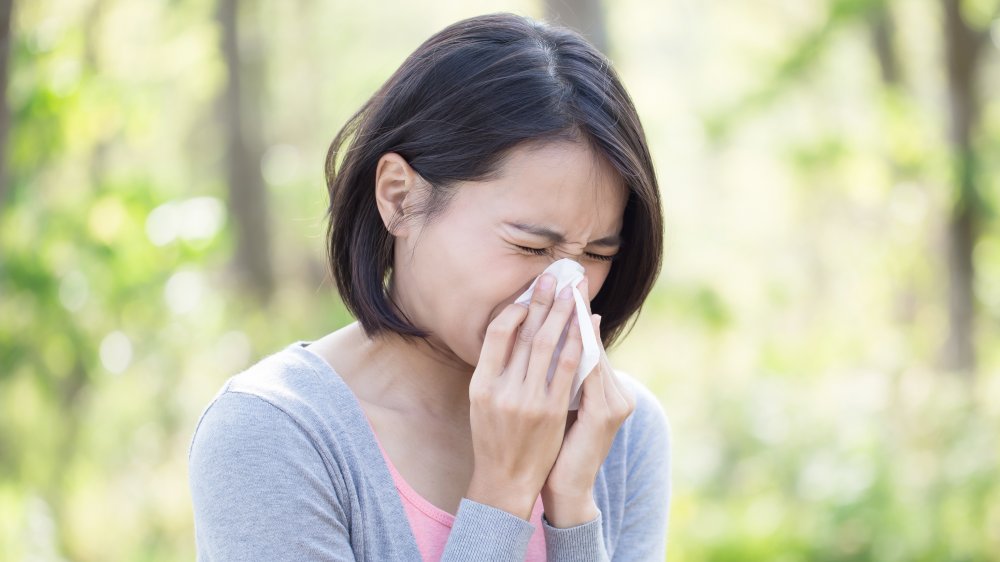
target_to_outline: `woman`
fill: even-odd
[[[201,418],[188,454],[199,560],[617,560],[664,560],[669,496],[669,438],[666,418],[655,397],[631,376],[613,370],[604,351],[637,313],[659,271],[662,249],[660,198],[644,135],[634,108],[607,59],[574,32],[504,13],[459,21],[423,43],[336,136],[327,157],[330,263],[342,300],[358,321],[311,342],[296,342],[227,381]],[[582,265],[584,277],[577,286],[600,347],[600,362],[583,380],[577,411],[570,411],[571,385],[584,346],[570,287],[556,295],[552,275],[539,275],[560,258]],[[514,302],[532,288],[529,306]]]

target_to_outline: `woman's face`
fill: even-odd
[[[554,260],[570,258],[584,266],[591,299],[598,293],[611,268],[609,258],[617,253],[627,192],[615,170],[585,144],[569,142],[521,145],[512,151],[494,180],[461,183],[445,210],[425,225],[419,219],[396,233],[392,295],[416,326],[431,332],[433,343],[448,349],[467,365],[476,366],[488,324],[509,304],[513,302]],[[380,208],[386,204],[380,192]],[[377,180],[377,191],[384,189]]]

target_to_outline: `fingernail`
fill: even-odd
[[[554,283],[554,278],[547,274],[543,274],[539,280],[539,287],[542,289],[547,289],[551,288]]]
[[[563,289],[559,294],[558,298],[562,300],[567,300],[571,298],[572,294],[571,287],[567,286],[563,288]]]

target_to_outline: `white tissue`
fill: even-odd
[[[585,271],[582,265],[570,259],[563,258],[549,265],[542,274],[547,273],[557,277],[555,296],[567,285],[571,286],[583,347],[581,359],[571,387],[570,411],[579,409],[580,389],[584,380],[597,364],[600,357],[600,349],[592,323],[588,313],[587,302],[577,287],[578,283],[583,280]],[[547,374],[547,381],[551,381],[557,364],[557,359],[563,347],[571,323],[567,323],[561,335]],[[515,302],[522,304],[529,304],[538,278],[529,287]]]

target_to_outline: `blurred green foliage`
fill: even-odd
[[[1000,558],[1000,228],[991,212],[975,250],[979,367],[966,376],[937,367],[946,318],[945,264],[940,233],[952,194],[938,6],[929,0],[890,2],[907,87],[881,82],[865,25],[871,9],[884,3],[859,0],[663,3],[630,0],[607,4],[611,54],[644,119],[664,193],[668,247],[662,278],[631,334],[611,356],[616,366],[644,380],[662,399],[674,428],[674,483],[668,561],[982,561]],[[231,264],[234,232],[227,208],[218,97],[226,79],[213,3],[204,0],[17,2],[11,49],[9,188],[0,212],[0,560],[180,560],[193,558],[194,540],[186,476],[186,451],[197,417],[225,378],[294,340],[311,340],[350,321],[324,272],[322,154],[339,126],[423,38],[460,17],[501,9],[540,17],[543,8],[533,2],[476,2],[435,5],[296,1],[246,3],[244,16],[260,33],[266,69],[261,91],[264,155],[261,166],[269,190],[279,288],[272,302],[263,306],[240,288]],[[995,208],[1000,192],[1000,99],[985,93],[977,146],[984,204]],[[981,74],[981,92],[1000,92],[996,1],[965,2],[969,20],[994,34]]]

